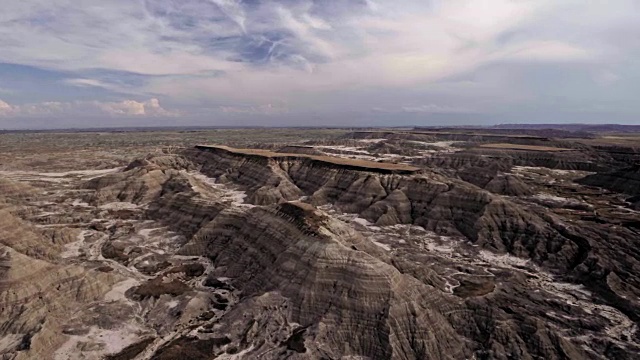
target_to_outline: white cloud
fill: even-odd
[[[556,41],[537,41],[522,44],[514,49],[508,49],[501,55],[507,59],[529,61],[533,62],[537,61],[546,62],[570,62],[590,60],[594,56],[589,51],[583,48],[569,44]]]
[[[370,10],[375,11],[379,11],[379,7],[377,3],[372,0],[365,0],[365,2]]]
[[[463,100],[476,100],[485,109],[524,103],[546,95],[549,91],[540,87],[545,81],[527,73],[577,64],[584,67],[585,76],[597,84],[621,84],[625,77],[606,75],[633,73],[620,67],[636,67],[640,44],[620,35],[640,32],[640,13],[634,0],[603,2],[536,0],[408,0],[401,3],[385,0],[328,3],[308,0],[247,2],[236,0],[195,0],[113,1],[85,0],[82,7],[70,0],[6,0],[0,14],[0,62],[28,65],[71,74],[65,83],[76,87],[101,88],[128,97],[158,97],[171,99],[173,104],[198,104],[203,108],[215,108],[227,113],[266,114],[266,104],[291,104],[286,111],[333,111],[339,102],[347,110],[366,110],[392,96],[396,103],[383,106],[406,112],[455,112],[466,107],[448,107],[431,104],[411,106],[405,104],[421,104],[419,93],[427,91],[447,98],[433,100],[437,104],[463,104]],[[81,108],[114,116],[159,116],[168,114],[156,102],[127,100],[122,102],[103,101],[92,105],[68,105],[74,102],[33,106],[32,113],[42,107],[60,112],[56,107]],[[477,85],[461,94],[450,90],[443,83],[459,77],[468,77],[493,66],[501,69],[478,75]],[[575,84],[565,83],[562,88],[575,90],[575,98],[580,99],[585,86],[578,80]],[[129,72],[141,77],[132,82],[121,81]],[[552,89],[558,78],[548,78],[548,87]],[[360,98],[347,104],[344,98]]]
[[[210,0],[214,3],[219,6],[226,15],[230,18],[241,28],[243,32],[246,32],[245,21],[246,23],[246,16],[241,4],[239,0]]]
[[[132,100],[126,100],[121,102],[101,103],[96,103],[96,106],[106,113],[113,115],[146,115],[145,104],[143,103]]]
[[[133,100],[126,100],[119,102],[84,101],[68,102],[45,102],[16,105],[12,105],[4,101],[0,100],[0,116],[9,117],[31,117],[54,116],[77,115],[87,115],[91,116],[106,115],[117,117],[145,117],[174,116],[178,115],[178,112],[166,110],[160,106],[158,99],[152,98],[147,101],[141,102]]]
[[[201,98],[205,94],[218,101],[225,99],[230,102],[247,101],[261,103],[270,101],[287,100],[292,103],[300,103],[299,97],[335,91],[375,88],[391,90],[434,84],[445,78],[472,71],[488,64],[504,61],[537,62],[559,62],[584,61],[593,58],[593,54],[578,45],[556,40],[551,41],[525,40],[500,46],[496,46],[496,38],[516,26],[531,23],[541,11],[547,11],[553,4],[549,1],[459,1],[442,3],[440,7],[433,8],[412,2],[405,11],[383,8],[388,2],[376,5],[378,11],[351,15],[342,22],[330,22],[329,18],[317,23],[304,6],[292,8],[277,7],[278,23],[269,26],[291,31],[299,42],[297,49],[303,54],[290,56],[291,63],[298,66],[251,67],[247,66],[227,72],[224,76],[211,79],[193,77],[186,79],[160,78],[150,81],[144,89],[149,92],[162,94],[180,99]],[[303,56],[311,52],[320,55],[324,61],[314,61],[312,57]]]
[[[79,78],[76,78],[72,79],[66,79],[64,82],[68,84],[80,87],[99,87],[108,88],[110,84],[107,84],[99,80],[93,79]]]
[[[13,107],[7,103],[1,100],[0,101],[0,115],[7,115],[13,112]]]
[[[298,18],[291,9],[283,7],[278,7],[277,12],[280,22],[281,27],[295,34],[296,38],[300,43],[301,51],[320,55],[325,58],[331,59],[335,59],[338,55],[340,51],[338,43],[329,42],[320,35],[317,30],[325,30],[331,27],[328,24],[317,19],[313,18],[306,13],[301,14]]]

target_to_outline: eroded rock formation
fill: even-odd
[[[2,300],[4,322],[0,328],[9,342],[0,349],[7,358],[73,358],[73,352],[111,359],[211,359],[216,358],[323,359],[633,359],[639,351],[640,289],[635,213],[604,205],[611,201],[573,182],[572,172],[515,167],[514,163],[460,156],[460,167],[424,168],[360,158],[356,148],[349,159],[330,159],[322,152],[284,148],[285,153],[201,146],[173,154],[150,155],[108,175],[75,179],[74,198],[61,200],[65,207],[77,209],[74,217],[39,212],[28,205],[34,189],[20,186],[21,195],[5,201],[0,218]],[[441,141],[441,135],[411,133],[411,141]],[[369,134],[355,137],[370,140],[380,136],[405,141],[406,135]],[[393,146],[373,146],[371,141],[362,146],[393,152]],[[52,200],[69,190],[51,187]],[[76,306],[79,310],[72,318],[63,319]],[[431,145],[449,152],[448,143]],[[581,195],[571,199],[562,196],[578,191]],[[447,135],[446,141],[469,140]],[[421,145],[417,151],[433,151]]]
[[[579,180],[580,183],[587,185],[604,188],[613,191],[635,196],[640,195],[640,165],[633,165],[635,166],[625,168],[610,172],[607,172],[590,175]]]

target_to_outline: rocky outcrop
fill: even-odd
[[[22,201],[37,196],[39,192],[37,189],[27,184],[22,183],[14,181],[0,177],[0,201],[11,202],[13,203]]]
[[[350,227],[307,204],[289,202],[264,207],[226,208],[202,226],[179,253],[189,256],[206,256],[212,260],[213,270],[208,277],[229,279],[230,287],[242,291],[241,301],[221,318],[210,339],[228,339],[221,343],[209,344],[209,340],[194,338],[189,341],[195,346],[206,346],[207,352],[218,354],[242,352],[245,356],[308,358],[354,356],[407,359],[432,358],[468,358],[472,353],[481,358],[508,358],[517,355],[523,358],[548,357],[595,358],[551,328],[540,307],[546,307],[544,297],[535,298],[535,307],[514,299],[511,290],[472,290],[471,285],[464,285],[476,295],[458,293],[464,300],[442,293],[427,282],[420,281],[409,272],[399,271],[409,265],[410,259],[392,258]],[[158,358],[174,352],[176,343],[158,351]],[[500,310],[489,304],[495,301],[512,305],[512,309]],[[566,320],[561,326],[570,328],[577,325]],[[493,300],[478,298],[490,294]],[[188,217],[190,212],[187,207],[183,216]],[[596,321],[593,326],[604,326]],[[341,346],[349,341],[350,347]],[[514,284],[521,280],[511,279]]]
[[[482,167],[474,166],[466,167],[456,173],[463,180],[496,194],[519,197],[524,196],[533,195],[533,191],[530,186],[526,184],[519,178],[511,174],[501,172],[496,165]]]
[[[504,150],[481,148],[475,148],[452,154],[440,154],[415,160],[414,164],[435,168],[444,168],[459,169],[464,167],[488,165],[493,167],[498,166],[503,169],[507,169],[516,166],[545,167],[543,168],[596,172],[610,169],[618,163],[609,157],[603,155],[577,151],[559,152],[524,151]]]
[[[194,150],[187,152],[187,157],[192,161],[201,165],[200,169],[202,173],[223,183],[231,182],[242,185],[249,195],[248,202],[258,205],[275,203],[297,199],[302,196],[302,192],[287,179],[286,175],[276,166],[277,162],[271,158],[257,155],[251,156],[244,156],[240,154],[235,154],[224,150],[204,149],[202,150]]]
[[[111,262],[109,275],[120,265],[142,269],[147,276],[126,292],[128,298],[144,307],[190,299],[191,327],[177,329],[170,341],[134,342],[130,351],[156,359],[172,359],[188,353],[195,358],[238,355],[266,359],[295,358],[301,359],[350,357],[412,359],[598,358],[599,351],[610,358],[628,358],[634,351],[632,325],[639,308],[635,299],[640,293],[634,269],[639,257],[632,246],[633,230],[624,228],[604,230],[587,222],[570,223],[552,210],[530,200],[532,189],[514,174],[505,173],[499,165],[492,168],[464,166],[454,172],[424,170],[404,173],[323,161],[291,154],[240,153],[223,149],[199,148],[158,161],[148,158],[136,161],[119,173],[88,181],[95,202],[128,201],[140,204],[141,217],[161,223],[181,238],[172,243],[181,259],[194,263],[179,265],[167,260],[167,254],[143,255],[142,243],[129,239],[126,224],[111,227],[109,239],[101,244],[101,254]],[[577,291],[565,296],[538,267],[563,280],[584,284],[592,299]],[[620,337],[607,334],[611,320],[588,307],[593,299],[610,305],[621,321],[614,330]],[[403,233],[392,246],[371,233],[381,229]],[[459,256],[431,238],[456,239],[465,250]],[[172,320],[160,330],[164,334],[179,323]],[[155,319],[163,319],[162,310],[152,309]],[[575,297],[577,304],[566,303]]]
[[[55,226],[42,230],[14,216],[4,233],[19,233],[27,242],[6,241],[10,256],[0,257],[0,266],[18,258],[34,260],[33,271],[43,263],[49,273],[41,280],[59,286],[61,281],[84,294],[73,300],[60,295],[70,306],[97,302],[88,309],[125,309],[116,318],[145,322],[110,358],[162,359],[227,357],[277,359],[357,358],[432,359],[569,359],[632,358],[637,351],[640,286],[636,272],[639,256],[633,244],[635,229],[623,226],[604,228],[589,220],[568,216],[534,197],[528,178],[505,172],[501,164],[491,167],[463,165],[458,169],[397,170],[392,166],[318,158],[314,155],[201,147],[178,154],[147,157],[135,161],[121,171],[82,183],[82,195],[91,201],[69,205],[92,209],[89,213],[118,219],[92,225],[74,259],[91,259],[91,266],[61,265],[74,247],[66,247],[79,232],[59,232]],[[11,353],[33,339],[33,348],[24,355],[41,355],[48,341],[54,348],[98,346],[98,342],[70,342],[55,333],[97,331],[74,327],[68,319],[57,327],[47,319],[47,328],[33,327],[31,321],[5,333],[14,335]],[[83,308],[78,323],[94,316],[108,332],[116,325]],[[113,210],[121,203],[134,203],[131,216]],[[45,302],[56,303],[55,291],[48,288]],[[53,312],[68,311],[67,304],[47,307]],[[11,277],[11,266],[0,267],[0,276]],[[36,302],[37,291],[21,297]],[[15,306],[8,317],[22,317]],[[38,314],[24,318],[42,321]]]
[[[84,188],[97,190],[85,200],[93,204],[103,204],[113,202],[127,202],[137,204],[146,203],[161,196],[162,187],[167,182],[176,177],[181,177],[180,170],[193,169],[194,165],[188,162],[185,158],[179,156],[163,155],[149,157],[133,161],[124,171],[92,179],[85,183]]]
[[[578,227],[571,226],[546,210],[535,206],[516,203],[481,190],[476,187],[434,173],[410,176],[376,174],[367,172],[315,167],[299,161],[282,161],[278,163],[254,162],[250,167],[256,167],[255,173],[279,174],[278,186],[287,181],[286,187],[296,189],[296,193],[287,199],[295,198],[300,195],[307,196],[309,202],[316,205],[331,204],[341,211],[349,213],[356,213],[375,224],[386,225],[412,223],[445,235],[463,236],[475,243],[494,251],[505,252],[531,259],[552,269],[568,270],[585,260],[586,254],[594,250],[589,239],[594,237],[581,235]],[[509,175],[501,175],[481,185],[495,193],[513,196],[522,196],[530,194],[530,190],[518,179]],[[217,161],[216,171],[224,173],[236,171],[234,163]],[[248,189],[257,188],[264,190],[265,183],[254,177],[250,181]]]
[[[189,237],[193,236],[200,228],[209,222],[227,207],[222,203],[214,201],[209,201],[197,196],[194,192],[186,191],[188,192],[169,193],[151,203],[147,212],[147,216],[154,219],[160,219],[169,226],[172,230],[177,231]]]
[[[630,195],[640,195],[640,165],[637,165],[625,168],[610,172],[594,174],[578,180],[578,183],[586,185],[604,188],[613,191]]]
[[[14,359],[50,358],[51,349],[61,345],[66,340],[62,333],[63,319],[76,311],[78,307],[101,298],[119,278],[112,274],[105,274],[74,265],[60,265],[60,256],[65,244],[78,240],[78,232],[71,229],[42,229],[32,226],[23,220],[4,210],[0,210],[0,335],[5,340],[0,348],[0,354],[10,354],[8,358]]]
[[[63,330],[65,321],[80,308],[87,304],[102,298],[119,279],[116,275],[90,271],[78,266],[63,266],[30,257],[0,245],[0,251],[4,259],[2,263],[4,270],[0,275],[0,335],[5,341],[0,349],[0,355],[6,352],[10,358],[21,359],[52,359],[52,351],[66,342]]]
[[[203,164],[202,171],[213,177],[232,180],[243,185],[249,194],[248,201],[257,205],[272,204],[293,200],[306,196],[309,202],[315,205],[331,204],[344,213],[356,213],[371,222],[380,225],[390,225],[411,223],[446,235],[463,236],[480,245],[526,257],[560,268],[568,268],[575,260],[577,245],[554,230],[552,222],[506,200],[495,196],[472,185],[433,173],[411,176],[379,174],[340,168],[329,168],[294,159],[279,160],[255,156],[244,158],[236,154],[206,151],[202,154],[187,153],[192,162]],[[500,179],[483,184],[498,191],[526,194],[522,185],[513,177],[513,187],[500,186]],[[268,197],[263,194],[277,194]]]
[[[77,240],[78,232],[71,229],[57,230],[42,230],[15,216],[6,210],[0,208],[0,244],[8,247],[17,252],[36,259],[50,260],[55,259],[62,250],[64,245]]]
[[[636,144],[629,146],[622,145],[608,144],[605,142],[597,142],[592,146],[600,152],[606,153],[612,158],[624,165],[621,165],[620,167],[625,165],[630,166],[640,163],[640,146]]]
[[[242,290],[244,297],[274,310],[268,318],[253,312],[254,319],[242,318],[247,310],[238,309],[226,315],[227,323],[239,322],[252,329],[246,337],[255,338],[248,343],[256,343],[258,339],[264,339],[263,345],[246,353],[250,357],[280,346],[277,337],[283,342],[298,329],[306,329],[300,340],[304,345],[305,358],[363,356],[371,358],[414,359],[424,358],[426,354],[440,358],[464,358],[470,355],[463,341],[445,319],[437,306],[447,304],[446,298],[436,293],[433,288],[405,275],[381,259],[385,258],[377,247],[344,225],[301,203],[285,203],[274,207],[254,208],[244,213],[224,213],[202,228],[181,252],[186,255],[206,255],[214,261],[215,276],[232,278],[232,286]],[[274,331],[275,339],[266,339],[261,329],[275,326],[277,315],[286,319],[284,327]],[[230,336],[232,340],[241,340],[241,332]],[[294,355],[296,350],[281,349]]]
[[[510,196],[522,197],[523,196],[532,195],[533,191],[530,185],[525,184],[522,180],[515,176],[508,174],[498,174],[485,185],[483,188],[493,193]]]

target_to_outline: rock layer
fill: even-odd
[[[463,358],[473,354],[481,358],[536,358],[597,358],[592,351],[584,352],[579,344],[550,327],[544,311],[529,309],[519,299],[518,312],[494,309],[485,302],[490,298],[507,303],[508,290],[474,280],[460,278],[456,297],[441,293],[431,285],[443,280],[420,281],[418,277],[398,271],[408,265],[406,260],[389,256],[349,227],[313,207],[329,205],[341,212],[355,213],[380,226],[412,224],[446,235],[463,237],[485,249],[519,256],[584,283],[604,301],[609,301],[632,318],[637,308],[631,301],[624,305],[624,298],[637,291],[632,281],[623,289],[615,285],[614,275],[600,277],[600,273],[621,273],[628,280],[633,262],[617,259],[598,243],[602,233],[569,225],[549,211],[496,195],[464,182],[433,173],[413,175],[382,174],[337,167],[331,168],[311,166],[301,159],[263,159],[219,152],[190,150],[184,154],[206,174],[223,182],[236,185],[247,192],[247,201],[259,207],[225,207],[214,201],[208,203],[190,191],[164,195],[150,206],[150,215],[161,219],[162,209],[179,206],[182,220],[169,222],[193,239],[180,252],[185,255],[205,255],[213,261],[212,277],[231,279],[231,286],[242,291],[242,301],[219,320],[228,327],[246,329],[237,333],[213,331],[219,339],[225,336],[234,344],[246,344],[239,350],[250,356],[268,353],[270,357],[366,356],[405,359],[422,358],[429,354],[434,358]],[[487,318],[514,321],[510,326],[487,328]],[[276,325],[255,307],[264,307],[284,325]],[[278,328],[276,338],[265,338],[257,329],[273,331]],[[555,306],[535,299],[536,309]],[[229,346],[212,346],[211,351],[227,352]],[[621,248],[629,234],[619,233]],[[561,321],[557,326],[569,328],[577,325]],[[477,330],[469,329],[469,321],[477,323]],[[354,345],[346,349],[341,346],[346,340]],[[591,325],[601,329],[606,320]],[[510,288],[517,287],[518,281],[512,278]],[[497,335],[486,341],[486,332]],[[299,198],[310,204],[290,202]],[[420,341],[404,343],[408,337]],[[368,319],[376,319],[369,328]],[[351,297],[362,300],[351,303]],[[298,345],[290,345],[295,337]]]
[[[638,333],[640,284],[637,273],[640,256],[633,241],[637,236],[632,210],[613,206],[601,211],[606,199],[593,195],[598,192],[570,182],[570,172],[536,172],[476,156],[455,167],[415,169],[407,164],[379,163],[357,159],[333,159],[304,150],[304,154],[198,146],[175,154],[158,154],[138,159],[120,170],[95,178],[76,177],[78,187],[50,185],[49,202],[35,203],[28,196],[3,205],[6,220],[0,224],[3,244],[0,297],[7,320],[1,328],[8,341],[0,350],[9,357],[71,358],[74,353],[90,358],[176,359],[180,358],[357,359],[632,359],[640,350]],[[374,137],[363,143],[383,151],[397,151]],[[440,135],[414,134],[416,141],[441,140]],[[77,215],[65,217],[59,211],[72,209]],[[564,196],[572,191],[581,194],[568,201]],[[78,312],[70,319],[59,315],[71,313],[74,306]],[[624,210],[624,222],[611,223]],[[421,146],[415,154],[433,150]],[[360,156],[357,148],[346,156]]]
[[[611,172],[600,173],[591,175],[577,181],[582,184],[604,188],[617,192],[635,196],[640,194],[640,165],[636,165],[631,167],[621,169]]]

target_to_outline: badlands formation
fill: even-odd
[[[114,167],[80,168],[94,160],[83,159],[66,172],[53,172],[24,157],[5,158],[0,165],[0,359],[611,359],[637,359],[640,352],[640,201],[637,148],[616,142],[610,145],[602,135],[565,130],[541,131],[414,129],[410,130],[378,130],[308,135],[288,142],[225,143],[234,146],[163,143],[164,151],[136,145],[133,159],[111,157],[104,148],[93,148],[93,156]],[[110,134],[107,140],[130,136]]]

